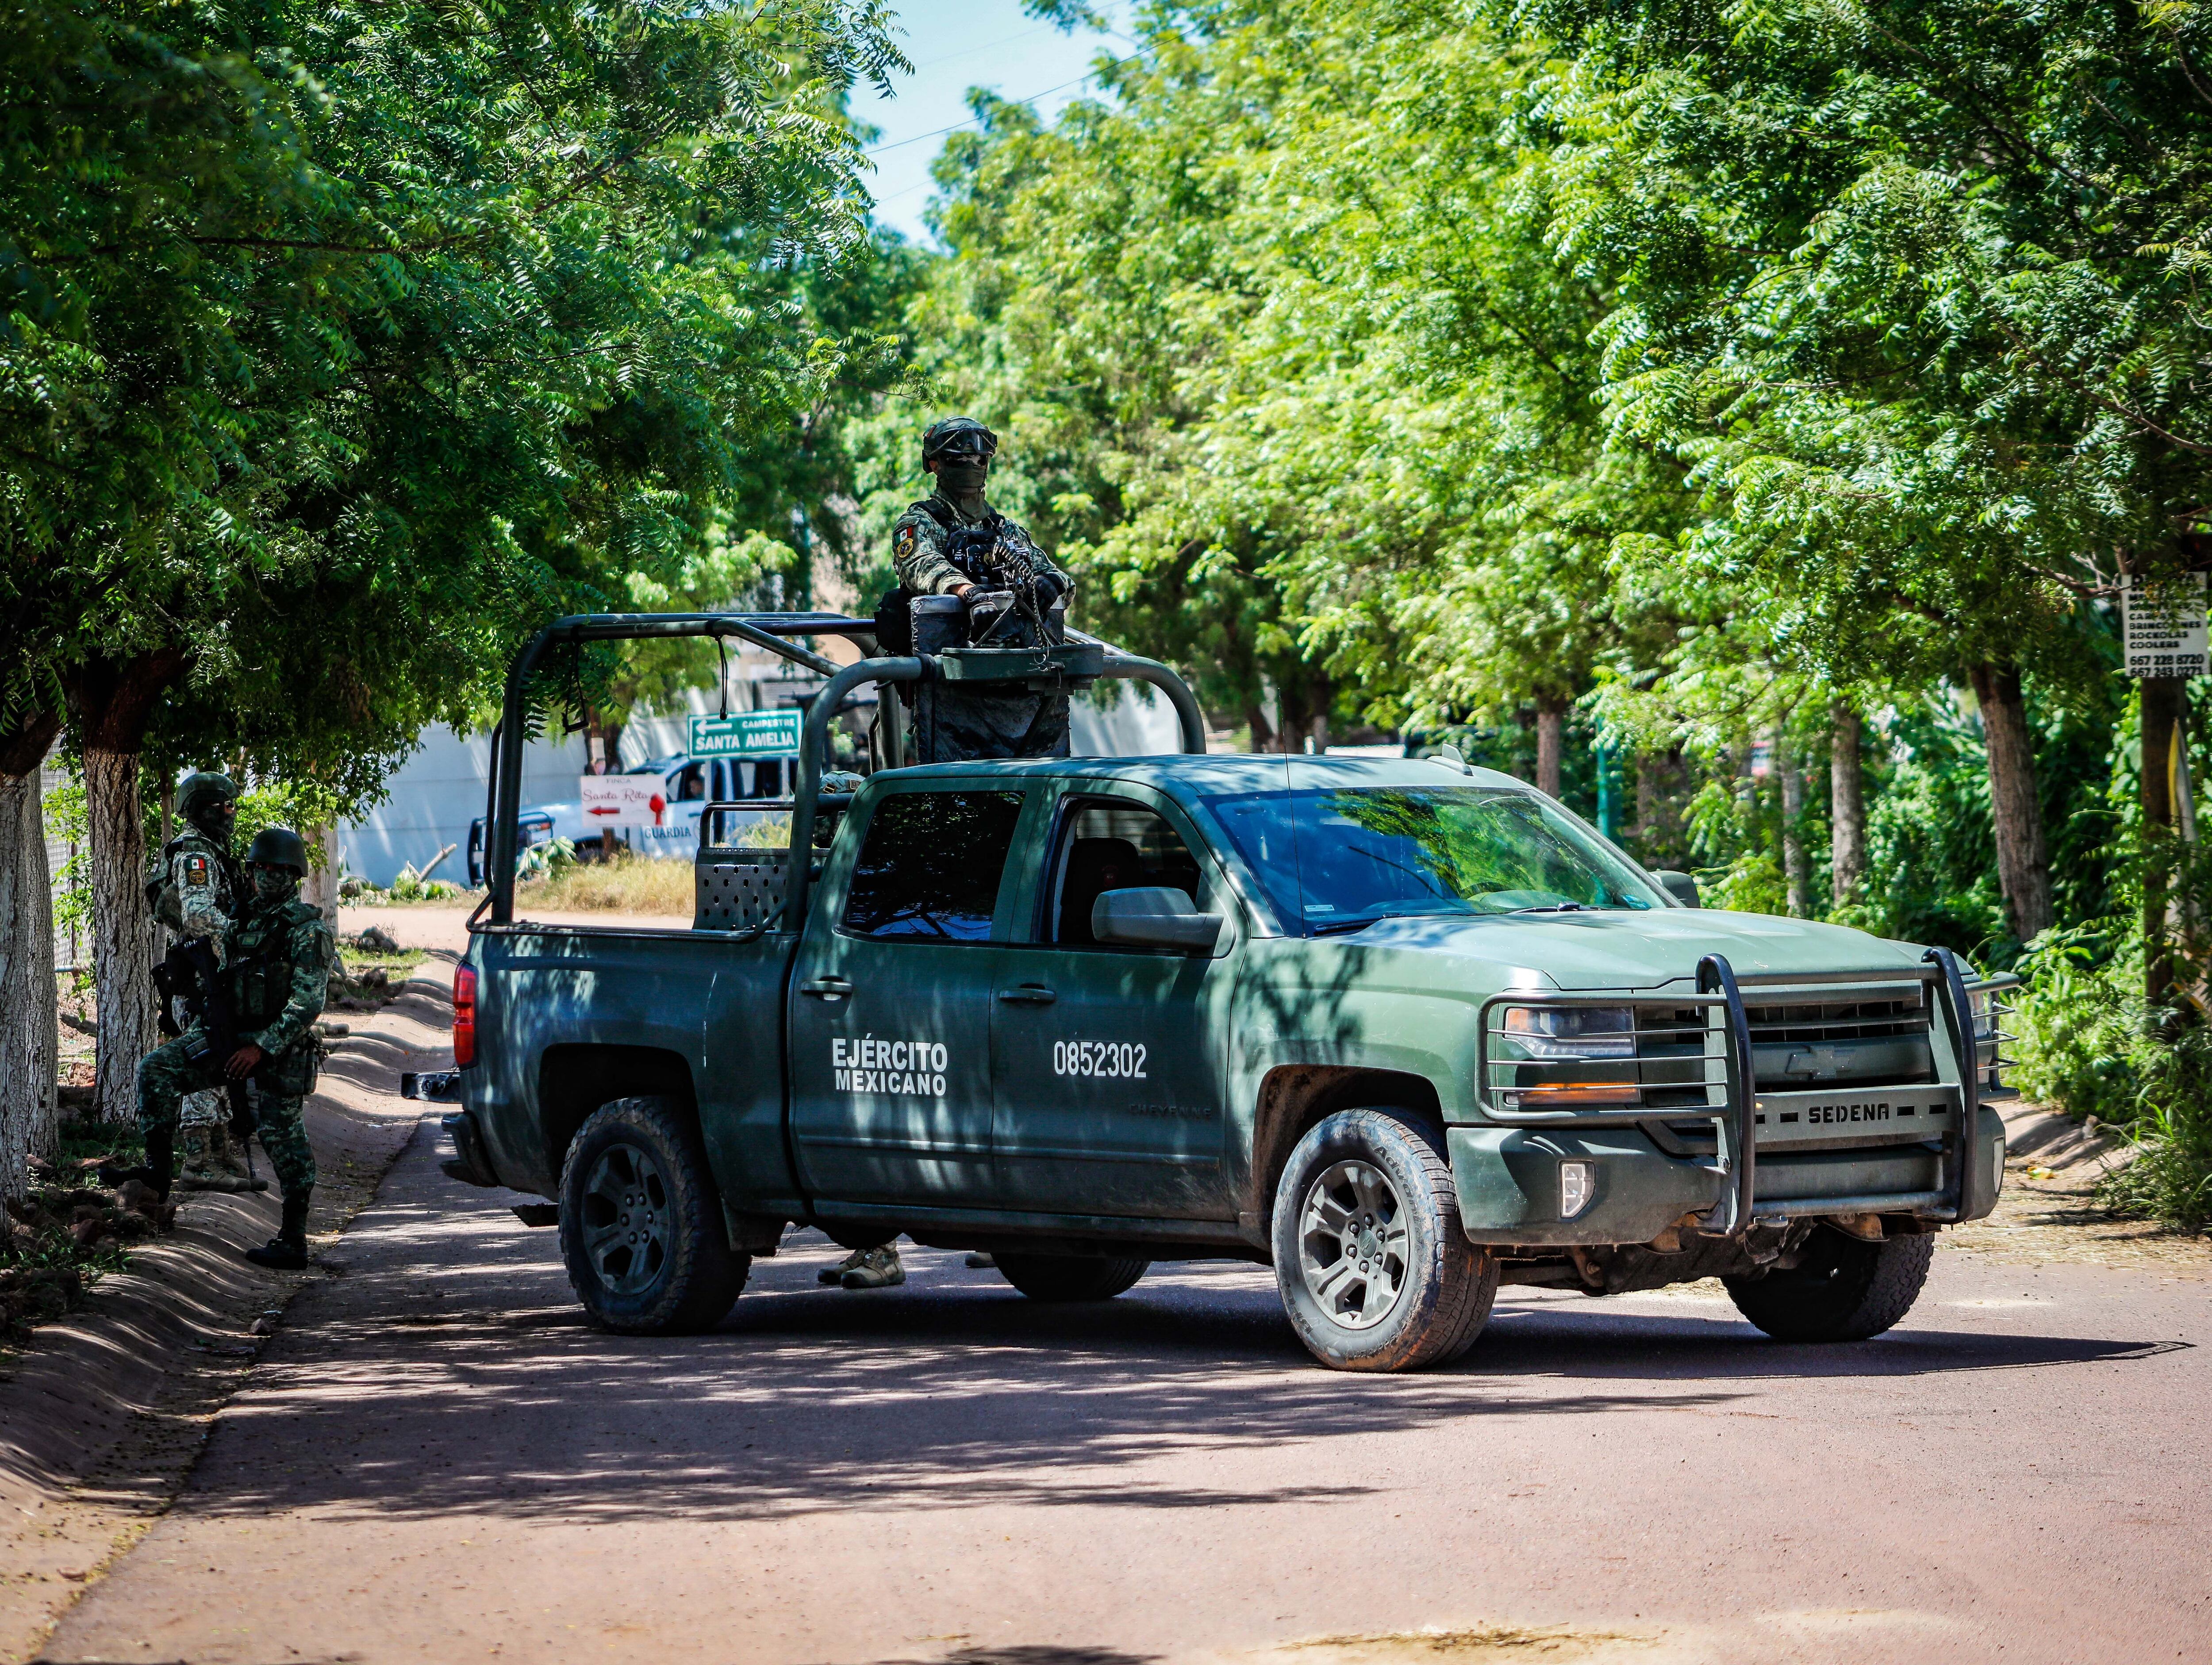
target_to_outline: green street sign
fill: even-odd
[[[796,708],[733,714],[726,716],[694,715],[689,719],[689,751],[695,757],[730,757],[748,758],[794,756],[799,750],[802,717]]]

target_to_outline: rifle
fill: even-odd
[[[229,1103],[231,1132],[244,1144],[253,1133],[254,1120],[244,1082],[228,1079],[226,1065],[240,1047],[235,1015],[210,939],[185,938],[173,945],[155,974],[156,988],[163,995],[161,1019],[164,1033],[175,1034],[176,1025],[169,1010],[173,998],[182,996],[188,1012],[199,1018],[205,1041],[189,1053],[196,1063],[213,1054]]]

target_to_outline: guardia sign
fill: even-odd
[[[800,749],[801,714],[796,708],[715,715],[692,715],[689,720],[689,751],[692,757],[752,758],[795,756]]]

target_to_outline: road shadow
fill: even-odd
[[[1011,1502],[1172,1511],[1340,1499],[1364,1489],[1341,1480],[1252,1486],[1253,1463],[1223,1461],[1216,1484],[1159,1483],[1162,1461],[1408,1432],[1476,1418],[1496,1422],[1507,1461],[1518,1418],[1785,1408],[1765,1383],[1953,1374],[2143,1359],[2172,1344],[1907,1328],[1854,1348],[1783,1347],[1723,1317],[1630,1311],[1593,1302],[1534,1301],[1507,1306],[1471,1355],[1453,1369],[1401,1376],[1347,1376],[1315,1367],[1282,1317],[1269,1273],[1240,1265],[1162,1266],[1120,1300],[1091,1307],[1033,1303],[956,1255],[908,1250],[908,1285],[866,1295],[818,1287],[814,1273],[842,1253],[811,1232],[757,1266],[755,1285],[712,1334],[665,1340],[611,1336],[586,1326],[568,1291],[552,1231],[526,1231],[486,1195],[459,1195],[434,1168],[438,1139],[420,1131],[379,1200],[349,1235],[346,1272],[304,1291],[246,1395],[226,1414],[185,1509],[244,1515],[303,1508],[385,1516],[490,1512],[526,1517],[771,1519],[848,1508],[939,1510]]]

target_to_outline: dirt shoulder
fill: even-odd
[[[182,1193],[176,1231],[133,1250],[131,1270],[105,1277],[80,1310],[36,1331],[24,1350],[0,1362],[0,1660],[30,1658],[84,1585],[139,1537],[166,1508],[198,1456],[215,1413],[239,1386],[293,1295],[307,1282],[343,1274],[336,1236],[366,1203],[416,1127],[421,1108],[396,1098],[398,1073],[449,1064],[449,967],[432,960],[381,1012],[350,1018],[350,1034],[337,1042],[305,1115],[319,1172],[309,1232],[318,1267],[303,1274],[270,1273],[241,1260],[240,1251],[273,1237],[279,1215],[276,1196]]]
[[[1990,1218],[1944,1231],[1938,1242],[1943,1249],[2021,1264],[2082,1263],[2212,1279],[2212,1237],[2184,1234],[2154,1222],[2121,1218],[2100,1206],[2094,1194],[2097,1181],[2126,1154],[2118,1137],[2085,1130],[2069,1119],[2031,1104],[2005,1107],[2008,1156],[2002,1188]]]

